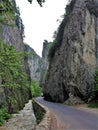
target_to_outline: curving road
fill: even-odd
[[[59,122],[59,123],[61,127],[56,128],[56,129],[54,128],[53,130],[98,130],[98,113],[94,113],[88,112],[81,110],[71,107],[64,105],[65,104],[55,103],[49,102],[44,100],[44,99],[40,97],[36,99],[39,103],[46,107],[55,115],[57,122]]]

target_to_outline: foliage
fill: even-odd
[[[2,77],[2,85],[1,83],[0,87],[3,87],[5,92],[7,102],[9,111],[10,113],[14,111],[17,111],[19,106],[20,109],[24,103],[28,98],[29,85],[28,77],[24,70],[23,61],[24,53],[22,52],[17,52],[15,48],[13,46],[9,46],[9,45],[5,43],[0,40],[0,51],[1,49],[0,54],[0,77]]]
[[[7,110],[4,108],[0,108],[0,127],[4,122],[4,121],[10,118],[11,116],[12,115],[8,114]]]
[[[64,30],[65,27],[70,17],[70,15],[73,10],[74,5],[76,1],[77,0],[72,0],[66,7],[64,17],[60,25],[59,26],[57,31],[55,35],[56,35],[52,45],[49,51],[48,57],[49,61],[51,60],[54,55],[56,50],[61,46],[63,38]]]
[[[42,7],[42,4],[46,1],[44,0],[37,0],[38,4]],[[32,0],[27,0],[31,3],[32,3]]]
[[[92,100],[96,100],[94,101],[98,100],[98,67],[95,72],[94,80],[95,78],[94,87],[92,93],[92,98],[91,96]]]
[[[1,40],[0,42],[0,49],[1,47],[0,51],[1,49],[0,54],[0,73],[1,71],[0,75],[2,78],[3,82],[3,86],[13,87],[13,86],[17,87],[20,85],[15,83],[17,83],[17,78],[22,77],[24,76],[22,75],[20,75],[19,70],[22,66],[21,61],[21,53],[17,52],[13,46],[8,46],[10,45],[3,43]],[[13,79],[11,80],[8,79]]]
[[[93,103],[95,102],[88,104],[88,107],[93,108],[98,108],[98,103]]]
[[[33,107],[35,115],[37,120],[37,124],[39,124],[42,119],[43,119],[44,115],[46,112],[39,104],[38,105],[34,99],[32,102],[33,103]]]
[[[42,93],[41,87],[39,87],[39,85],[34,81],[32,81],[31,86],[31,92],[33,97],[36,97],[41,96],[41,91]]]
[[[5,1],[1,1],[0,6],[0,23],[10,26],[15,26],[15,24],[17,25],[19,29],[22,36],[24,37],[24,27],[21,17],[20,19],[20,14],[19,9],[16,5],[15,0],[10,1],[8,0],[3,0]],[[17,22],[16,23],[12,22],[13,21]]]
[[[7,0],[1,1],[3,0],[1,0],[0,5],[0,13],[5,13],[3,12],[7,13],[15,13],[17,11],[16,8],[16,4],[14,0],[11,1]],[[11,15],[12,14],[10,14],[10,15]]]
[[[14,15],[19,14],[19,10],[17,9],[16,4],[14,0],[11,1],[7,0],[2,1],[4,0],[2,0],[0,3],[0,22],[4,24],[9,24],[9,19],[11,18],[13,20],[17,19],[16,18],[16,16]]]

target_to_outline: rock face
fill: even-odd
[[[44,84],[47,71],[49,63],[48,62],[47,56],[48,54],[49,48],[51,44],[52,43],[49,43],[46,39],[43,43],[42,57],[38,56],[34,50],[35,49],[32,49],[29,45],[25,44],[24,50],[28,53],[28,57],[27,55],[26,60],[27,61],[29,62],[27,63],[29,67],[30,72],[30,76],[31,80],[33,80],[37,82],[37,84],[38,82],[40,86],[44,86],[42,85]]]
[[[44,89],[44,93],[45,99],[54,101],[59,102],[63,102],[69,99],[70,99],[70,95],[74,97],[77,97],[84,101],[87,101],[91,94],[92,89],[93,87],[94,77],[93,75],[95,70],[96,64],[97,59],[98,61],[98,51],[97,53],[98,47],[98,2],[95,0],[72,0],[74,3],[72,11],[70,12],[70,16],[64,29],[63,37],[61,45],[58,49],[56,49],[55,53],[50,62],[50,63],[46,80]]]
[[[2,41],[10,45],[13,45],[16,49],[17,51],[22,52],[24,51],[24,46],[22,32],[23,28],[22,27],[22,23],[17,23],[20,25],[18,26],[17,27],[16,20],[16,14],[18,15],[20,15],[15,12],[17,10],[16,7],[15,0],[5,1],[1,0],[0,3],[0,9],[1,7],[0,16],[0,42]],[[15,106],[18,111],[18,107],[20,110],[20,106],[23,107],[26,101],[25,99],[27,98],[27,101],[30,97],[29,92],[31,90],[26,90],[26,98],[21,94],[20,90],[18,91],[19,90],[15,91],[16,94],[18,98],[18,103],[16,103],[16,107],[14,104],[13,112],[14,110]],[[3,87],[0,87],[0,106],[4,105],[4,106],[8,105],[6,101],[7,100],[7,96],[8,92],[10,92],[6,86],[5,90]],[[22,68],[24,72],[26,71],[27,73],[27,70],[29,75],[29,70],[27,65],[27,61],[24,60],[24,58],[22,59],[23,63],[23,68]],[[0,86],[2,83],[2,79],[0,75]],[[10,11],[9,6],[7,8],[7,4],[8,5],[12,5],[12,7],[10,6],[11,10]],[[2,12],[3,8],[6,11],[4,12]],[[10,100],[12,100],[16,102],[16,100],[12,99]],[[28,74],[28,78],[29,80],[29,76]],[[7,10],[9,12],[6,12]],[[19,16],[18,19],[19,21]],[[11,108],[11,103],[10,106]]]
[[[41,69],[40,80],[40,84],[43,88],[45,81],[45,79],[47,72],[49,64],[48,59],[48,55],[49,49],[51,45],[51,43],[49,43],[46,39],[43,43],[42,57],[42,64]]]
[[[9,43],[10,45],[14,45],[17,50],[19,51],[23,51],[24,43],[23,45],[23,40],[20,32],[18,28],[15,24],[15,22],[13,22],[14,26],[15,27],[7,26],[9,25],[4,25],[0,23],[0,28],[1,32],[0,37],[1,38],[3,39],[5,43]]]
[[[36,54],[36,53],[29,45],[25,44],[25,51],[29,53],[28,54],[27,59],[30,71],[30,76],[32,81],[33,80],[39,83],[40,81],[41,68],[42,64],[42,58]]]

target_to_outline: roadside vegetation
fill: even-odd
[[[8,107],[8,112],[11,113],[16,112],[20,109],[23,108],[24,104],[28,99],[30,97],[28,97],[29,95],[28,94],[30,90],[30,85],[28,77],[26,73],[25,72],[23,62],[24,53],[22,52],[17,52],[15,48],[11,45],[11,46],[6,43],[4,43],[1,39],[0,44],[0,50],[1,48],[0,55],[0,76],[2,80],[2,81],[0,85],[0,87],[2,87],[5,93],[7,105]]]
[[[91,101],[88,106],[89,107],[94,108],[98,108],[98,66],[95,71],[94,80],[95,80],[93,90],[92,89]]]
[[[43,118],[45,113],[45,110],[37,103],[35,98],[38,97],[40,97],[42,94],[42,89],[38,84],[37,82],[33,81],[31,83],[31,91],[33,99],[32,100],[33,108],[36,119],[38,125]]]
[[[92,93],[92,98],[96,103],[98,100],[98,67],[97,67],[95,72],[94,79],[95,79],[94,86]]]
[[[42,95],[42,89],[38,84],[37,82],[33,81],[31,83],[31,93],[33,98],[36,97],[38,97]]]
[[[0,105],[0,125],[4,123],[4,120],[8,119],[10,116],[11,115],[7,113],[14,113],[18,111],[22,108],[23,108],[24,104],[28,101],[30,88],[30,82],[26,73],[25,72],[23,62],[24,54],[25,56],[24,52],[17,52],[14,46],[8,44],[3,42],[4,41],[0,40],[0,72],[0,87],[4,90],[4,94],[6,99],[7,100]],[[6,109],[4,107],[5,105]],[[5,103],[6,102],[6,105]]]
[[[11,117],[10,113],[9,115],[6,109],[2,107],[1,109],[0,107],[0,127],[5,121],[5,120],[9,119]]]
[[[98,108],[98,103],[91,102],[93,103],[89,103],[88,106],[90,108]]]

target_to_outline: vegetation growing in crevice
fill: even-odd
[[[9,46],[9,45],[5,43],[0,40],[0,51],[1,49],[0,54],[0,76],[2,79],[2,84],[0,84],[0,87],[3,87],[5,93],[6,99],[7,104],[9,113],[15,112],[22,108],[24,104],[28,99],[30,97],[28,97],[29,95],[28,94],[30,90],[30,86],[28,85],[30,85],[27,74],[25,72],[23,62],[22,60],[24,56],[24,53],[22,52],[17,52],[15,48],[13,46]]]
[[[15,0],[10,0],[12,1],[7,0],[3,1],[3,0],[0,2],[0,23],[3,23],[1,24],[6,25],[14,27],[17,25],[17,26],[19,29],[22,37],[24,37],[24,26],[21,18],[20,15],[19,9],[16,5],[16,4]]]
[[[16,14],[20,13],[19,12],[19,10],[17,9],[15,1],[13,0],[12,1],[6,0],[2,1],[4,0],[1,0],[0,5],[0,22],[7,25],[10,25],[9,20],[15,20],[16,18]]]
[[[0,127],[5,121],[5,120],[9,119],[11,117],[10,113],[9,115],[6,109],[7,108],[2,107],[1,109],[0,107]]]
[[[76,0],[72,0],[66,7],[64,17],[59,27],[58,28],[55,38],[49,51],[48,58],[50,62],[51,60],[54,55],[56,50],[61,46],[63,38],[64,30],[65,27],[67,23],[70,18],[70,15],[73,10]]]

